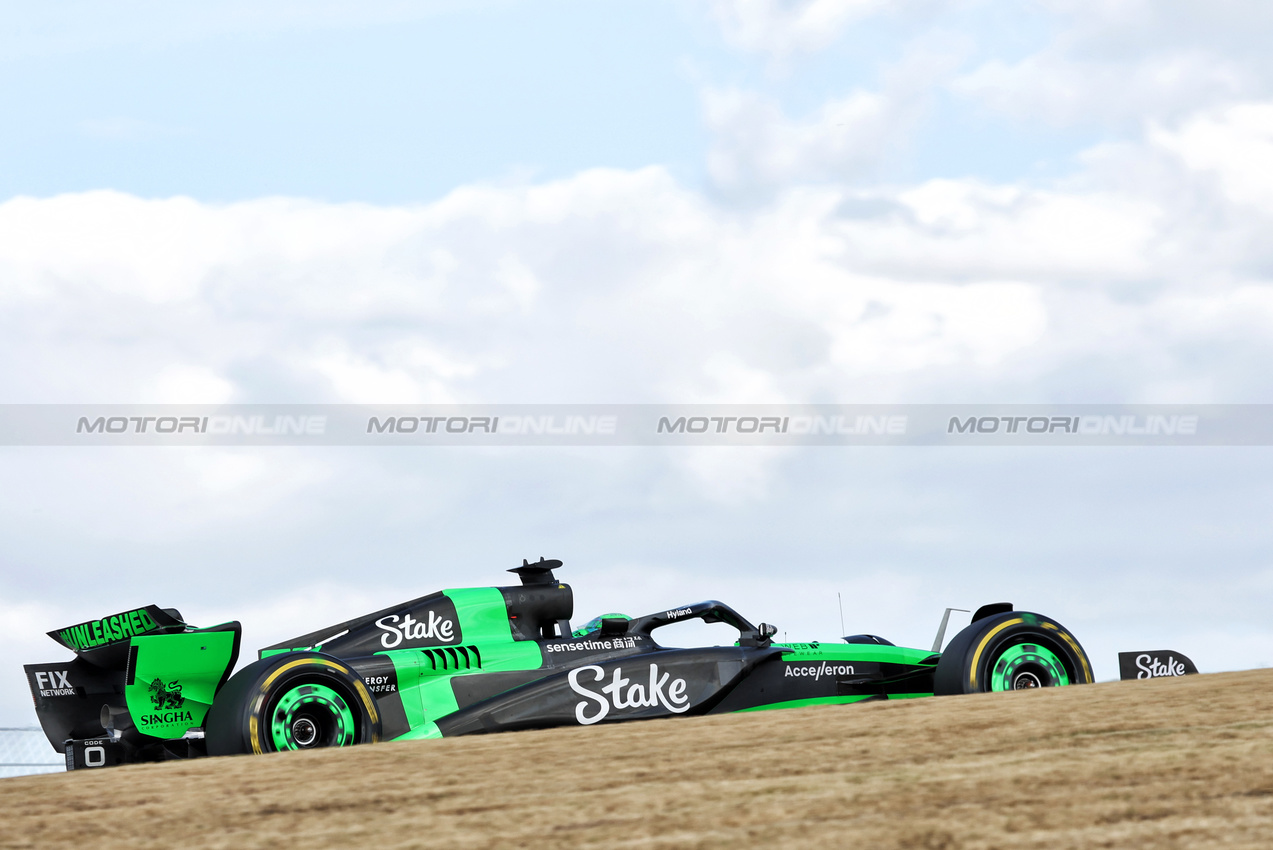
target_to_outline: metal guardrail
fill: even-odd
[[[65,771],[65,761],[50,746],[42,730],[38,727],[0,727],[0,778]]]

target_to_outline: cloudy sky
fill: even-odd
[[[0,48],[0,403],[801,403],[1269,403],[1273,393],[1273,62],[1266,48],[1273,7],[1259,0],[683,0],[395,2],[3,3]],[[835,638],[842,593],[847,627],[926,647],[944,608],[1005,600],[1058,617],[1084,640],[1101,678],[1115,678],[1118,650],[1178,648],[1208,671],[1273,664],[1273,448],[219,448],[0,448],[0,702],[0,725],[34,722],[19,663],[63,657],[43,632],[142,603],[176,606],[199,625],[241,618],[248,650],[438,587],[493,584],[524,557],[561,557],[583,619],[606,610],[637,614],[714,596],[797,638]]]

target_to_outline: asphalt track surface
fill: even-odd
[[[1035,691],[615,724],[267,756],[214,759],[0,780],[0,847],[6,848],[409,848],[538,848],[825,847],[848,848],[1273,848],[1273,669]]]

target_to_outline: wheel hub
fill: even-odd
[[[1029,689],[1042,687],[1042,683],[1037,675],[1032,672],[1025,671],[1019,673],[1014,677],[1012,686],[1014,690],[1025,689]]]
[[[292,725],[292,732],[293,738],[298,746],[302,748],[306,748],[312,746],[315,742],[318,736],[318,727],[312,720],[306,717],[302,717],[294,721]]]

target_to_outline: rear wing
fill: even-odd
[[[163,609],[153,604],[48,632],[48,636],[90,663],[103,668],[117,667],[125,663],[128,648],[133,637],[186,631],[189,627],[183,622],[177,609]]]
[[[161,759],[158,749],[165,742],[178,741],[202,725],[215,696],[228,679],[238,658],[242,627],[237,621],[202,629],[185,624],[176,610],[148,606],[49,632],[50,637],[77,655],[70,661],[25,665],[28,682],[40,724],[54,750],[63,751],[68,741],[102,738],[127,751],[127,761]]]

